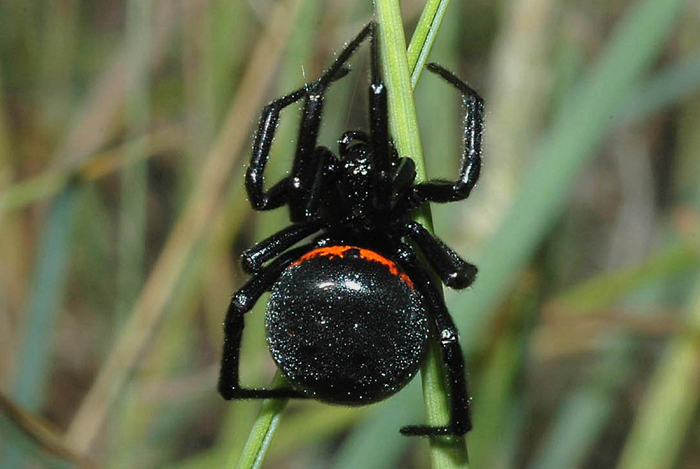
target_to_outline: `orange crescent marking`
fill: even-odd
[[[379,263],[387,267],[389,271],[392,275],[397,276],[409,286],[413,290],[415,286],[406,273],[400,271],[396,263],[373,251],[355,246],[329,246],[315,249],[303,255],[296,261],[289,266],[291,267],[296,266],[307,260],[319,257],[327,257],[332,258],[336,257],[343,258],[347,252],[353,249],[357,249],[360,253],[360,257],[365,260]]]

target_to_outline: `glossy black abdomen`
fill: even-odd
[[[315,249],[287,268],[272,289],[266,316],[267,340],[273,357],[282,373],[292,384],[310,397],[331,403],[350,405],[364,405],[384,399],[405,386],[416,373],[423,359],[428,333],[427,320],[421,297],[408,277],[395,263],[372,251],[352,246],[333,246]]]

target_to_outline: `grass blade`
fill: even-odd
[[[408,64],[411,71],[411,85],[414,90],[424,68],[446,11],[449,4],[449,0],[428,0],[422,12],[417,26],[412,36],[408,47],[407,56]]]
[[[564,311],[568,315],[580,315],[596,311],[610,305],[615,300],[632,291],[652,282],[657,282],[682,272],[696,269],[700,260],[700,254],[691,248],[681,244],[674,244],[665,248],[642,263],[622,270],[600,275],[580,283],[557,295],[549,302],[548,306],[557,311]]]
[[[256,469],[261,467],[283,412],[288,402],[286,399],[267,399],[263,401],[260,413],[256,421],[236,466],[237,469]],[[272,382],[271,387],[279,387],[284,385],[285,381],[278,374]]]
[[[18,211],[32,204],[57,195],[76,177],[86,181],[93,181],[106,176],[113,172],[152,156],[177,150],[182,146],[184,140],[183,133],[180,125],[167,125],[159,128],[140,136],[135,137],[115,147],[90,156],[77,166],[69,168],[54,168],[16,183],[4,189],[0,194],[0,217],[6,212]],[[147,145],[147,151],[142,150]]]
[[[643,84],[634,88],[620,111],[622,126],[637,121],[639,117],[652,115],[674,103],[678,102],[692,94],[697,92],[700,87],[700,53],[695,53],[691,57],[685,58],[674,64],[670,65]]]
[[[43,233],[41,245],[36,261],[36,270],[29,303],[24,332],[24,338],[21,343],[21,351],[18,355],[18,374],[13,388],[16,403],[32,412],[40,411],[45,395],[45,387],[49,372],[51,349],[51,339],[56,319],[61,309],[65,287],[66,274],[71,253],[71,234],[78,190],[75,186],[69,186],[55,200],[50,210]]]
[[[69,262],[71,257],[72,245],[71,237],[78,192],[77,188],[71,184],[56,199],[49,210],[49,215],[46,221],[36,266],[24,328],[22,340],[19,344],[20,350],[17,354],[17,375],[14,385],[14,400],[17,405],[33,413],[38,412],[43,406],[50,369],[52,350],[52,334],[63,303]],[[22,458],[17,448],[13,446],[8,448],[0,463],[4,467],[15,467]]]
[[[375,4],[380,33],[381,56],[385,82],[388,92],[391,130],[399,155],[411,157],[416,164],[417,180],[426,180],[426,171],[413,96],[413,90],[400,9],[398,1],[392,0],[377,0]],[[431,341],[428,357],[421,371],[428,421],[430,425],[445,425],[450,419],[450,404],[443,373],[442,355],[435,341]],[[468,467],[468,458],[464,438],[431,438],[431,456],[433,468]],[[435,37],[436,29],[425,35],[425,28],[434,22],[421,21],[421,28],[417,32],[417,39],[413,42],[415,51],[421,51],[423,63]],[[415,219],[432,231],[432,218],[426,205]],[[420,60],[416,58],[414,68],[416,79],[420,73]],[[427,7],[437,8],[441,5],[432,1]],[[431,17],[430,13],[424,13],[422,19]]]

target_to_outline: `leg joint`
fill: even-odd
[[[443,329],[440,333],[440,343],[444,345],[455,344],[459,342],[459,337],[457,331],[452,329]]]

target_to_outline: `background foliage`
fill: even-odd
[[[215,391],[222,335],[221,324],[230,294],[246,280],[235,262],[241,250],[287,223],[285,211],[253,215],[241,186],[253,128],[265,102],[317,76],[342,46],[372,17],[372,2],[199,0],[8,0],[0,3],[0,357],[0,466],[219,467],[236,463],[261,406],[258,402],[224,403]],[[690,1],[470,0],[450,3],[430,58],[465,77],[487,100],[487,130],[482,178],[469,201],[433,208],[436,233],[482,270],[476,285],[466,292],[445,292],[468,356],[475,429],[467,438],[472,468],[526,467],[696,467],[700,456],[700,253],[700,4]],[[313,402],[289,402],[270,447],[265,467],[427,467],[428,442],[398,436],[399,426],[424,420],[419,379],[387,402],[360,410],[332,407]],[[462,109],[456,92],[425,73],[415,92],[424,155],[431,177],[450,177],[457,170]],[[321,141],[330,147],[343,130],[363,126],[366,120],[367,50],[354,59],[354,73],[331,89]],[[261,303],[247,319],[242,376],[248,384],[267,385],[276,371],[265,346]],[[274,149],[271,171],[278,178],[289,168],[299,110],[285,111]],[[424,1],[401,1],[407,38],[416,26]]]

